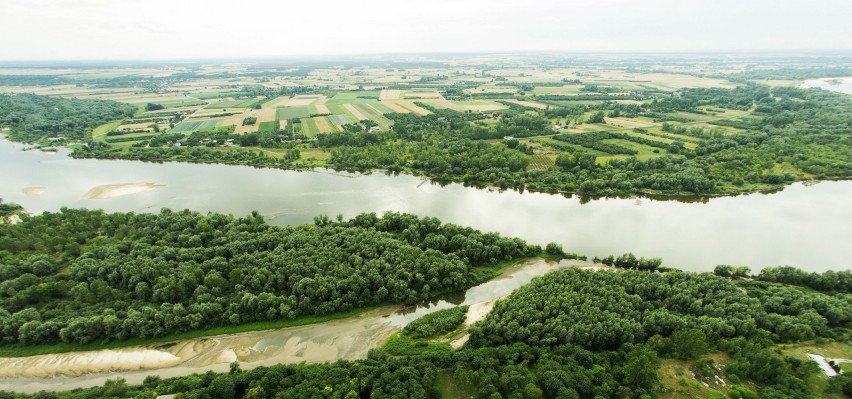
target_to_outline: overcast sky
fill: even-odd
[[[165,59],[266,57],[296,55],[443,52],[477,52],[542,50],[565,51],[809,49],[852,49],[852,0],[413,0],[317,0],[313,1],[259,0],[249,1],[189,0],[0,0],[0,61],[60,59]]]

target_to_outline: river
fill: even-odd
[[[20,150],[22,146],[6,141],[0,142],[0,198],[23,205],[29,212],[58,211],[61,207],[100,208],[110,211],[157,211],[163,207],[245,215],[256,209],[272,224],[308,224],[316,214],[354,216],[362,212],[398,211],[436,217],[449,222],[521,238],[541,246],[551,241],[562,244],[565,250],[589,256],[605,256],[632,252],[640,257],[662,257],[665,265],[693,271],[708,271],[718,264],[747,265],[755,271],[765,266],[792,265],[812,271],[848,269],[852,266],[852,181],[832,181],[809,185],[796,183],[777,193],[744,195],[689,202],[665,201],[642,198],[622,199],[612,198],[587,201],[558,195],[479,189],[456,184],[442,186],[410,175],[389,176],[382,173],[356,174],[321,170],[305,172],[210,164],[169,163],[147,163],[138,161],[73,159],[63,150],[55,154]],[[147,183],[125,186],[121,183]]]
[[[852,94],[852,77],[841,77],[837,78],[825,78],[808,80],[802,83],[801,88],[817,88],[849,94]]]

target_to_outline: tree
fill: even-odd
[[[657,372],[659,366],[657,355],[654,351],[645,345],[639,344],[633,346],[625,357],[623,372],[624,377],[623,382],[626,386],[632,389],[639,389],[652,390],[659,378]]]
[[[605,113],[602,111],[598,111],[588,118],[588,123],[601,123],[599,124],[605,123]]]
[[[554,256],[562,256],[565,254],[561,245],[554,242],[549,242],[546,246],[545,252],[549,255]]]
[[[671,346],[672,354],[677,358],[683,360],[689,360],[694,359],[707,352],[707,339],[704,333],[696,327],[692,329],[684,329],[675,331],[671,337]]]

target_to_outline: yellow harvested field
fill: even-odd
[[[314,102],[321,98],[325,97],[321,95],[297,95],[291,98],[287,98],[281,97],[280,100],[273,104],[268,103],[264,105],[271,108],[280,107],[286,107],[305,106],[309,105]]]
[[[259,128],[260,123],[276,120],[276,108],[265,108],[258,110],[253,110],[237,116],[226,118],[220,125],[224,126],[229,125],[236,125],[234,133],[237,134],[256,132]],[[256,117],[257,119],[256,123],[252,125],[242,125],[243,120],[249,117]]]
[[[402,96],[407,99],[411,98],[426,99],[443,99],[442,95],[436,91],[406,91]]]
[[[288,99],[283,106],[288,106],[292,107],[299,106],[307,106],[311,104],[321,98],[324,98],[324,96],[316,95],[297,95],[292,98]]]
[[[634,119],[628,118],[617,118],[607,117],[606,120],[607,124],[608,124],[620,127],[636,128],[649,127],[655,126],[653,123]]]
[[[238,113],[242,113],[246,111],[244,108],[202,108],[197,111],[190,116],[194,118],[197,117],[201,117],[225,113],[231,113],[235,112]]]
[[[256,123],[252,125],[242,125],[242,119],[240,119],[240,121],[234,126],[236,126],[234,132],[236,134],[243,134],[255,132],[259,129],[259,123]]]
[[[229,117],[222,120],[221,126],[235,126],[239,127],[242,123],[243,117],[241,116],[231,116],[233,117]]]
[[[395,100],[400,99],[401,96],[403,91],[401,90],[397,90],[385,89],[380,92],[379,99],[382,100]]]
[[[322,114],[330,114],[331,112],[326,105],[327,98],[323,95],[321,98],[316,101],[313,105],[316,109],[317,113]]]
[[[275,121],[277,120],[276,115],[276,108],[264,108],[259,110],[253,110],[256,115],[258,119],[258,123],[262,122]]]
[[[345,108],[355,116],[359,121],[369,119],[357,108],[354,105],[350,104],[344,104],[343,107]]]
[[[401,106],[396,102],[394,101],[384,101],[380,100],[380,103],[385,106],[398,113],[407,113],[411,112],[408,109]]]
[[[454,111],[461,112],[466,110],[464,107],[454,103],[442,98],[443,99],[438,99],[423,101],[425,103],[434,106],[438,108],[442,108],[449,109]]]
[[[328,133],[337,131],[333,124],[330,123],[327,117],[312,117],[313,121],[316,125],[319,132],[324,133]]]
[[[500,104],[480,104],[478,105],[462,105],[463,108],[467,110],[483,112],[493,111],[505,109],[506,107]]]
[[[527,107],[542,109],[547,109],[549,105],[538,102],[525,100],[521,100],[512,99],[507,101],[513,103]]]
[[[418,106],[412,101],[398,101],[397,104],[420,116],[431,114],[432,113],[428,110]]]
[[[464,89],[464,92],[468,94],[483,93],[489,93],[493,94],[498,93],[504,93],[508,94],[515,93],[519,90],[509,86],[504,86],[502,87],[478,88],[474,88]]]

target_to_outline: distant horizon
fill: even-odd
[[[852,48],[822,49],[794,49],[722,49],[700,50],[667,50],[645,49],[619,50],[527,50],[485,51],[440,51],[404,52],[344,53],[310,54],[290,54],[259,56],[235,56],[229,57],[215,56],[188,58],[93,58],[41,59],[0,59],[0,68],[33,67],[56,64],[118,64],[139,63],[143,64],[160,63],[250,63],[277,61],[324,62],[374,59],[381,60],[392,57],[411,57],[406,59],[388,61],[404,62],[417,57],[436,57],[449,59],[463,57],[488,56],[499,56],[503,55],[523,57],[531,57],[542,56],[547,57],[576,55],[581,56],[664,56],[676,58],[684,58],[700,56],[779,56],[830,57],[849,58],[852,62]]]
[[[642,3],[628,0],[440,0],[400,3],[387,0],[368,0],[361,2],[331,0],[321,3],[294,3],[257,0],[247,5],[197,0],[5,0],[0,20],[6,39],[0,43],[0,61],[179,60],[296,58],[377,54],[402,54],[540,52],[648,52],[652,53],[772,51],[790,49],[809,51],[852,49],[852,27],[847,20],[852,13],[852,2],[841,0],[819,0],[807,3],[796,0],[706,1],[649,0]]]

